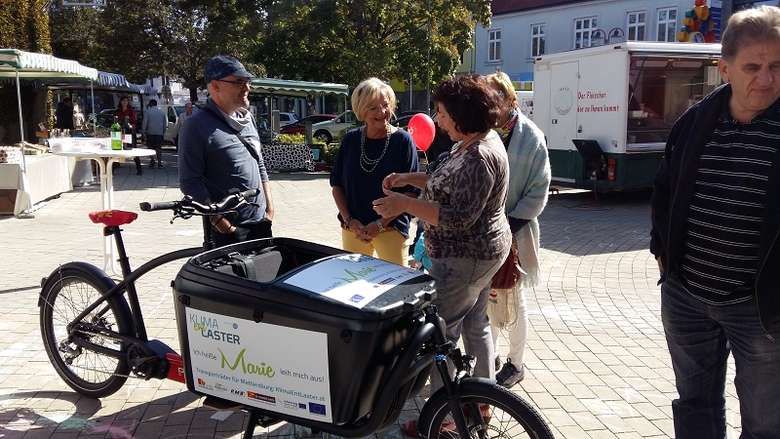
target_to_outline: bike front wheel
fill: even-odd
[[[461,406],[470,439],[554,439],[552,433],[537,411],[517,395],[490,381],[477,378],[467,378],[462,381],[458,392]],[[442,389],[432,396],[425,404],[418,423],[418,427],[421,437],[429,439],[455,439],[461,437],[454,420],[446,393]]]
[[[44,347],[54,368],[67,385],[82,395],[95,398],[105,397],[114,393],[125,383],[129,370],[124,354],[119,358],[79,346],[72,341],[77,337],[104,348],[124,353],[125,349],[121,342],[103,336],[69,332],[67,328],[81,312],[117,284],[104,273],[92,265],[81,263],[69,263],[54,271],[44,284],[40,299],[40,326]],[[131,312],[123,296],[117,295],[107,300],[82,320],[102,330],[111,331],[130,336],[132,328]]]

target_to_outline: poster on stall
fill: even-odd
[[[422,271],[411,269],[371,257],[357,254],[345,254],[323,261],[301,271],[287,279],[284,283],[325,296],[354,307],[361,309],[383,293],[413,278],[425,275]]]
[[[186,307],[186,321],[189,346],[189,364],[192,374],[195,391],[270,411],[323,422],[332,422],[332,410],[330,390],[327,334],[323,333],[250,321]]]

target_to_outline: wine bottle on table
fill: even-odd
[[[111,150],[122,150],[122,130],[117,116],[115,116],[114,121],[110,128],[111,138]]]

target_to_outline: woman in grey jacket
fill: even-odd
[[[493,291],[494,295],[509,294],[506,299],[495,302],[510,308],[494,314],[513,315],[513,319],[500,318],[496,315],[491,315],[491,330],[495,344],[500,329],[509,329],[510,351],[505,364],[500,368],[500,359],[496,356],[497,383],[509,388],[524,378],[523,356],[527,335],[527,320],[523,289],[535,287],[539,281],[539,224],[537,218],[546,206],[551,178],[551,172],[544,135],[538,127],[520,112],[514,88],[509,77],[502,71],[488,76],[489,83],[504,99],[504,105],[497,129],[507,149],[510,173],[506,205],[506,211],[513,236],[513,245],[517,246],[520,263],[525,273],[517,286],[511,290]]]

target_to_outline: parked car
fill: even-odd
[[[338,116],[334,114],[314,114],[305,117],[295,122],[285,126],[280,129],[280,134],[305,134],[305,124],[309,121],[313,124],[334,119]]]
[[[299,120],[296,114],[291,112],[279,112],[280,122],[280,127],[284,127],[288,125],[296,122]],[[268,113],[264,113],[260,115],[260,119],[268,120],[270,121]]]
[[[392,119],[390,123],[396,127],[406,129],[411,119],[415,114],[424,113],[423,111],[412,111],[410,112],[403,112],[397,115]]]
[[[185,105],[174,105],[162,104],[157,107],[167,115],[167,124],[164,135],[164,141],[176,145],[176,138],[178,133],[176,132],[175,128],[179,115],[185,111]]]
[[[317,123],[313,125],[313,129],[314,137],[320,139],[326,143],[330,143],[335,139],[340,138],[343,132],[350,128],[358,127],[358,122],[354,114],[351,110],[347,110],[339,115],[335,118],[327,121]]]
[[[116,111],[113,107],[108,109],[104,109],[97,113],[97,125],[101,127],[108,128],[113,124],[115,111]]]

